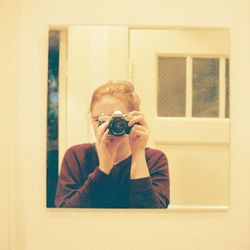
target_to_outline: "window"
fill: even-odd
[[[186,91],[186,57],[159,57],[158,62],[158,75],[159,79],[158,92],[158,103],[157,101],[158,116],[185,116]]]
[[[158,78],[157,115],[161,117],[212,117],[229,118],[229,59],[222,57],[210,57],[188,56],[180,56],[176,57],[172,56],[158,56]]]

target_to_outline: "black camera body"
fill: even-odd
[[[134,118],[135,118],[135,116],[131,116],[127,114],[124,114],[119,110],[115,111],[114,111],[111,117],[111,119],[108,126],[109,132],[111,135],[115,136],[119,136],[128,135],[130,132],[132,127],[128,126],[129,121]],[[103,123],[108,119],[110,118],[110,117],[104,114],[98,117],[98,124],[99,126]]]

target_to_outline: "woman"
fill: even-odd
[[[134,88],[132,84],[128,82],[117,82],[119,83],[108,82],[94,91],[92,98],[90,108],[91,116],[96,138],[96,143],[92,144],[88,143],[74,146],[67,150],[62,163],[61,171],[58,182],[55,204],[58,207],[114,208],[166,208],[169,203],[169,181],[168,164],[166,156],[159,150],[148,148],[146,146],[149,136],[149,129],[144,117],[139,111],[140,100],[134,92]],[[119,136],[114,136],[111,130],[110,124],[117,110],[123,114],[129,114],[129,118],[127,124],[130,130],[127,135]],[[104,121],[100,123],[100,118],[104,114],[106,115]]]

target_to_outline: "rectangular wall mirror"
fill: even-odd
[[[168,209],[194,210],[196,209],[227,210],[229,203],[230,109],[230,32],[227,28],[160,27],[77,25],[70,25],[62,28],[51,27],[49,31],[48,64],[48,111],[47,144],[47,207],[55,207],[55,196],[62,160],[67,149],[74,145],[95,141],[89,111],[90,102],[93,91],[100,85],[110,80],[116,81],[125,80],[131,82],[141,99],[141,111],[145,114],[150,130],[149,147],[160,149],[166,154],[169,163],[170,183],[170,203]]]

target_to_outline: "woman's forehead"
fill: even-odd
[[[123,113],[127,113],[129,111],[125,102],[117,98],[110,96],[104,96],[93,105],[92,113],[92,117],[98,116],[104,113],[107,115],[112,115],[112,114],[115,110],[119,110],[123,112]]]

